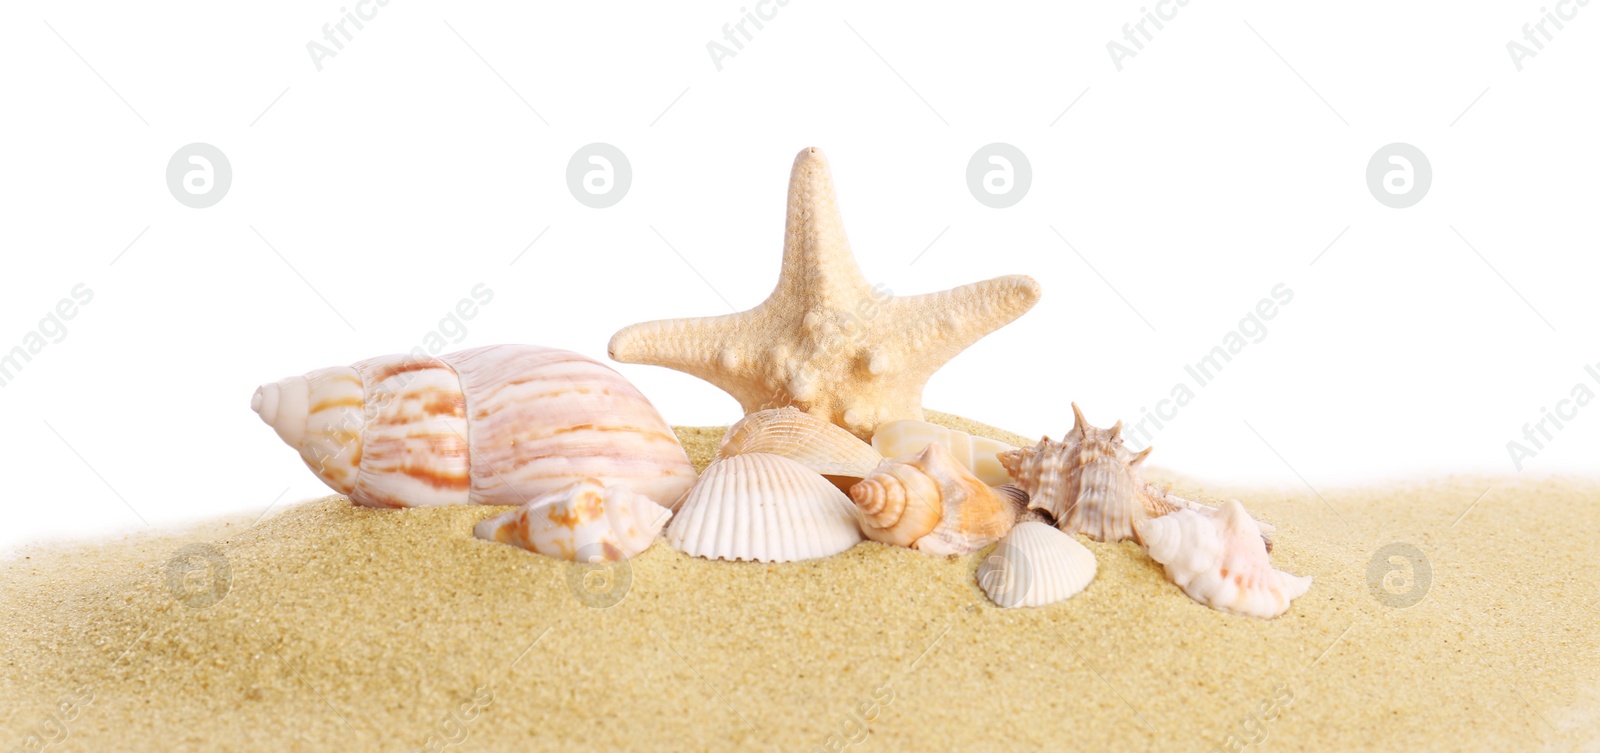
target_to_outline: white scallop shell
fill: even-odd
[[[1092,552],[1072,537],[1047,523],[1032,521],[1017,524],[977,568],[976,576],[979,587],[1001,608],[1044,606],[1070,598],[1085,589],[1097,574],[1097,564]]]
[[[891,458],[917,454],[933,442],[944,445],[958,462],[989,486],[997,486],[1011,483],[1013,479],[998,459],[997,454],[1017,449],[1005,443],[924,421],[906,419],[887,422],[875,428],[871,446],[884,457]]]
[[[721,459],[748,453],[763,453],[781,456],[793,460],[822,475],[856,480],[864,477],[883,460],[882,456],[868,444],[846,430],[828,421],[792,407],[785,407],[751,413],[730,427],[719,449],[717,457]]]
[[[670,510],[623,487],[606,487],[597,479],[587,478],[541,496],[513,511],[485,519],[475,526],[474,533],[477,538],[509,544],[558,559],[582,562],[614,561],[628,559],[648,549],[671,515]]]
[[[763,453],[747,453],[719,460],[708,467],[694,487],[687,492],[665,534],[669,545],[688,554],[713,559],[785,562],[825,557],[845,551],[862,539],[851,501],[825,478],[793,460]]]
[[[320,479],[358,504],[377,507],[405,507],[459,504],[520,505],[546,493],[591,476],[610,486],[625,485],[663,505],[677,499],[695,480],[694,468],[670,427],[642,394],[619,374],[595,360],[568,351],[525,345],[494,345],[440,356],[400,355],[369,359],[347,367],[328,368],[260,387],[251,405]]]
[[[1260,527],[1236,500],[1229,500],[1219,508],[1185,509],[1139,522],[1141,540],[1151,558],[1162,564],[1168,577],[1195,601],[1223,612],[1269,619],[1285,612],[1293,599],[1303,595],[1310,587],[1313,578],[1292,575],[1272,568]]]

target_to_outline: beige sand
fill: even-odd
[[[1282,570],[1316,576],[1314,588],[1280,619],[1263,621],[1220,614],[1189,601],[1133,544],[1095,545],[1101,574],[1083,594],[1053,608],[1001,611],[989,603],[972,580],[978,556],[943,560],[867,542],[834,559],[779,565],[712,562],[687,557],[659,544],[628,565],[626,598],[604,610],[579,601],[585,583],[579,567],[470,538],[470,527],[496,508],[370,510],[333,497],[293,507],[252,526],[248,517],[194,532],[34,553],[0,567],[0,750],[438,750],[458,741],[462,750],[838,750],[988,750],[1001,748],[1176,750],[1600,750],[1599,485],[1592,481],[1453,478],[1389,487],[1279,491],[1178,488],[1209,500],[1232,495],[1279,528],[1273,558]],[[1392,541],[1411,542],[1431,559],[1432,585],[1421,602],[1403,610],[1380,603],[1366,583],[1372,553]],[[226,556],[232,587],[218,604],[173,599],[165,562],[184,544],[206,539]],[[681,431],[702,464],[721,430]],[[606,572],[594,572],[587,585],[604,598]],[[190,574],[190,594],[208,582],[203,568]],[[612,594],[625,577],[612,571]]]

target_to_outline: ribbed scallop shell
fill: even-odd
[[[924,421],[906,419],[887,422],[877,427],[872,438],[872,447],[884,457],[899,457],[916,454],[933,442],[944,445],[956,460],[989,486],[997,486],[1011,483],[1013,479],[996,455],[1016,449],[1005,443]]]
[[[850,500],[824,477],[790,459],[763,453],[743,453],[711,464],[682,500],[665,534],[669,545],[688,554],[713,559],[787,562],[830,556],[846,550],[861,540]]]
[[[729,428],[717,455],[720,460],[740,454],[759,453],[776,455],[793,460],[817,473],[837,479],[848,479],[844,487],[864,477],[882,461],[883,457],[872,447],[844,429],[828,421],[792,407],[785,407],[751,413]]]
[[[1044,522],[1018,523],[977,568],[976,576],[978,584],[997,606],[1004,608],[1045,606],[1074,596],[1088,586],[1097,573],[1097,563],[1092,553],[1069,535]]]
[[[645,397],[619,374],[596,361],[568,351],[525,345],[495,345],[439,356],[398,355],[371,359],[350,366],[325,369],[260,387],[251,405],[325,483],[359,504],[378,507],[405,507],[456,504],[520,505],[546,493],[591,476],[610,486],[625,486],[659,503],[675,501],[694,481],[694,470],[673,432]]]
[[[957,555],[973,552],[1004,536],[1017,519],[1010,494],[1003,498],[954,459],[942,443],[930,443],[915,455],[888,460],[849,490],[863,533],[870,539],[882,543],[913,548],[930,554]]]
[[[625,488],[605,486],[596,479],[587,478],[541,496],[516,510],[485,519],[475,526],[474,533],[477,538],[509,544],[558,559],[581,562],[615,561],[628,559],[648,549],[671,515],[670,510]]]
[[[1123,446],[1120,422],[1107,431],[1090,426],[1074,404],[1075,428],[1059,443],[1045,437],[1034,447],[1003,452],[998,458],[1020,487],[1030,494],[1029,507],[1050,513],[1061,530],[1070,533],[1081,532],[1098,541],[1138,540],[1137,521],[1162,515],[1194,504],[1144,483],[1137,468],[1150,452],[1150,448],[1134,455]]]
[[[1140,529],[1145,548],[1152,559],[1162,564],[1168,577],[1195,601],[1223,612],[1269,619],[1286,612],[1292,600],[1304,594],[1311,586],[1312,578],[1292,575],[1272,568],[1259,526],[1237,501],[1229,500],[1220,508],[1185,509],[1140,522]]]

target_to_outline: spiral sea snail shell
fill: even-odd
[[[589,477],[607,486],[626,487],[660,504],[670,505],[694,483],[695,472],[674,433],[648,400],[617,372],[592,359],[568,351],[529,345],[492,345],[435,357],[398,355],[368,359],[349,366],[328,368],[261,386],[252,398],[252,407],[324,483],[358,504],[375,507],[408,507],[459,504],[522,505],[542,495]]]
[[[931,554],[957,555],[969,553],[995,541],[1008,532],[1017,519],[1014,504],[981,481],[956,460],[945,445],[936,442],[927,445],[919,454],[886,461],[850,489],[850,496],[857,506],[857,518],[866,537],[882,543],[913,548]]]

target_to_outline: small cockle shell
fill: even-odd
[[[625,485],[663,505],[677,499],[695,480],[694,468],[669,425],[633,385],[607,366],[573,352],[528,345],[493,345],[438,356],[398,355],[369,359],[350,366],[324,369],[259,387],[251,405],[321,480],[357,504],[376,507],[409,507],[460,504],[521,505],[540,495],[591,476],[608,485]]]
[[[1190,502],[1143,482],[1138,467],[1150,453],[1150,447],[1135,455],[1123,446],[1120,421],[1108,431],[1090,426],[1074,403],[1075,425],[1061,443],[1045,437],[1034,447],[1003,452],[998,458],[1022,489],[1030,494],[1029,509],[1042,509],[1055,518],[1058,528],[1069,533],[1081,532],[1098,541],[1139,540],[1135,523],[1143,519],[1162,515],[1194,505]]]
[[[1011,483],[1013,479],[997,458],[998,454],[1017,449],[1010,445],[984,437],[980,437],[929,422],[905,419],[888,422],[876,427],[872,439],[872,447],[885,457],[899,457],[918,453],[931,443],[943,444],[955,459],[987,485],[996,486]]]
[[[720,460],[710,465],[678,504],[676,513],[665,534],[669,545],[688,554],[713,559],[786,562],[824,557],[845,551],[862,539],[850,500],[827,479],[791,459],[763,453],[744,453]]]
[[[598,479],[587,478],[541,496],[516,510],[485,519],[475,526],[474,533],[477,538],[509,544],[558,559],[581,562],[614,561],[628,559],[648,549],[671,515],[670,510],[623,487],[605,487]]]
[[[1044,522],[1024,522],[1016,525],[978,567],[976,574],[978,584],[997,606],[1004,608],[1044,606],[1067,599],[1085,589],[1097,574],[1097,563],[1092,553],[1071,536]]]
[[[1289,608],[1291,600],[1305,594],[1313,578],[1292,575],[1272,568],[1259,526],[1237,501],[1229,500],[1219,508],[1185,509],[1139,522],[1141,537],[1150,557],[1163,565],[1169,578],[1197,602],[1225,612],[1268,619],[1281,614]]]
[[[888,460],[849,490],[864,535],[881,543],[912,548],[934,555],[957,555],[971,553],[1003,536],[1015,523],[1016,511],[1009,494],[1003,498],[954,459],[944,444],[930,443],[919,454]]]
[[[871,446],[846,430],[828,421],[791,407],[785,407],[751,413],[730,427],[718,452],[718,460],[750,452],[776,455],[793,460],[845,488],[864,477],[882,461],[883,457]]]

